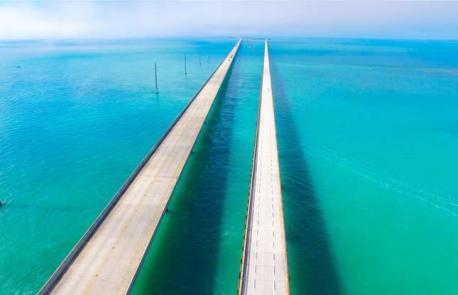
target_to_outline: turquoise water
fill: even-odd
[[[245,41],[240,48],[228,78],[215,103],[172,197],[168,213],[164,216],[133,290],[133,294],[233,294],[237,291],[247,203],[249,191],[254,140],[262,64],[263,50],[263,42]]]
[[[0,155],[0,199],[6,203],[0,210],[0,282],[2,294],[34,294],[50,275],[137,165],[232,47],[235,40],[217,41],[156,41],[84,42],[40,42],[0,43]],[[157,62],[159,77],[159,95],[154,95],[154,62]],[[188,76],[184,77],[184,54],[188,55]]]
[[[347,40],[321,40],[277,41],[271,42],[271,58],[284,197],[291,282],[293,294],[458,294],[456,278],[458,263],[458,187],[456,180],[458,173],[458,42]]]
[[[294,294],[458,294],[456,275],[458,267],[458,154],[458,42],[444,41],[329,40],[321,39],[274,40],[270,44],[271,62],[285,211],[291,287]],[[0,209],[0,294],[35,293],[61,261],[147,152],[154,144],[234,44],[234,40],[197,41],[193,40],[124,40],[100,42],[0,42],[0,199],[6,202]],[[254,139],[263,49],[262,42],[248,41],[243,43],[226,83],[215,103],[169,205],[133,289],[133,294],[234,294],[237,287]],[[158,63],[160,95],[154,95],[154,61]],[[184,76],[184,53],[188,61],[188,77]]]

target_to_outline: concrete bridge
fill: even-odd
[[[189,156],[206,118],[232,64],[241,42],[240,40],[203,86],[155,147],[142,162],[62,263],[41,290],[39,294],[124,294],[128,292],[145,255],[146,251],[164,213],[175,186]]]
[[[241,272],[239,286],[239,294],[257,294],[261,295],[274,294],[289,294],[289,275],[288,270],[284,220],[276,130],[269,57],[268,44],[266,39],[265,44],[264,60],[256,137],[252,170],[252,175],[242,258]]]

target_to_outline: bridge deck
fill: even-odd
[[[268,49],[267,39],[265,45],[264,61],[256,143],[253,164],[252,180],[245,236],[244,252],[242,262],[241,280],[239,290],[239,294],[289,294],[289,281],[282,200],[276,131]]]
[[[240,45],[239,41],[168,132],[137,169],[110,204],[99,217],[42,289],[40,293],[75,294],[125,294],[129,289],[155,231],[163,214],[170,197],[214,100],[218,93]]]

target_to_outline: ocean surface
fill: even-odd
[[[236,40],[208,41],[183,40],[179,41],[156,40],[152,41],[134,41],[122,40],[106,42],[0,42],[0,199],[6,203],[0,210],[0,294],[33,294],[41,287],[146,154],[158,140],[232,47]],[[155,95],[154,68],[157,62],[159,95]],[[184,54],[187,58],[187,77],[184,73]]]
[[[293,294],[458,294],[458,181],[458,41],[409,41],[330,39],[272,39],[270,45],[271,63],[283,193],[291,287]],[[117,41],[60,41],[0,42],[0,199],[6,203],[0,210],[0,294],[34,294],[47,279],[126,179],[232,47],[235,40],[121,40]],[[262,65],[263,43],[248,39],[242,45],[229,76],[215,103],[182,175],[134,285],[132,294],[232,294],[236,293],[250,177]],[[154,62],[158,65],[159,95],[154,94]],[[184,74],[185,54],[188,74]]]
[[[421,41],[349,40],[289,40],[271,42],[271,57],[273,88],[275,98],[282,183],[284,196],[287,242],[292,290],[294,294],[348,294],[352,295],[377,294],[458,294],[458,181],[458,42]]]

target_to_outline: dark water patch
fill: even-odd
[[[291,289],[293,294],[324,295],[338,295],[343,294],[333,255],[324,220],[320,210],[320,205],[315,192],[313,182],[301,144],[300,138],[292,112],[289,100],[284,88],[281,75],[274,61],[271,65],[273,89],[276,112],[277,130],[278,136],[283,196],[285,208],[285,221]]]

